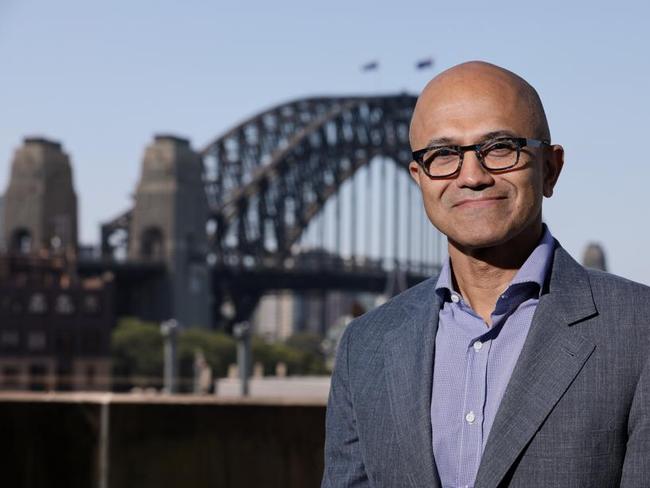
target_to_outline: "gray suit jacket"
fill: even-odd
[[[475,487],[650,487],[650,288],[606,273],[583,269],[558,244],[549,280],[535,312],[529,333],[497,413],[481,461]],[[440,487],[433,455],[430,411],[434,349],[440,304],[434,291],[437,278],[431,278],[354,321],[346,330],[339,347],[328,406],[323,487]]]

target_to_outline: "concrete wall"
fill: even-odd
[[[145,395],[85,394],[19,394],[1,393],[0,401],[0,484],[17,488],[67,487],[136,488],[208,487],[239,488],[251,487],[306,488],[319,486],[323,465],[325,405],[322,401],[215,399],[200,397],[149,397]]]

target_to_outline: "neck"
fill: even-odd
[[[450,240],[448,244],[448,250],[451,264],[454,286],[462,295],[476,313],[483,318],[487,325],[491,325],[491,314],[499,297],[507,287],[540,240],[542,233],[542,225],[541,221],[507,242],[496,246],[476,249],[470,249]]]

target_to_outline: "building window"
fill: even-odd
[[[22,228],[16,230],[12,235],[10,247],[12,252],[23,254],[27,254],[31,253],[32,249],[32,240],[31,233],[26,229]]]
[[[19,335],[18,331],[5,330],[0,333],[0,346],[5,349],[16,348],[19,344]]]
[[[94,294],[89,294],[84,296],[83,301],[83,307],[86,314],[92,315],[96,315],[100,313],[100,300],[98,296]]]
[[[45,295],[42,293],[34,293],[30,298],[28,308],[29,313],[36,314],[43,314],[47,312],[47,301]]]
[[[57,297],[56,302],[55,309],[57,313],[64,315],[69,315],[74,313],[74,304],[71,296],[66,294],[62,294]]]
[[[199,266],[195,265],[191,265],[189,271],[189,289],[191,293],[196,295],[201,293],[203,289],[203,284],[205,281],[205,272],[203,268]]]
[[[142,242],[141,246],[142,258],[153,260],[164,260],[164,240],[162,231],[159,228],[151,227],[146,229],[142,235]]]
[[[27,346],[30,351],[42,351],[46,346],[46,333],[38,331],[40,332],[30,332],[27,337]]]

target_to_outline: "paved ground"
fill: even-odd
[[[308,399],[319,400],[326,403],[330,386],[330,378],[318,376],[304,376],[302,377],[296,377],[278,378],[274,377],[252,378],[249,384],[249,392],[251,398],[267,397],[288,399]],[[220,379],[215,382],[217,397],[226,398],[231,398],[240,396],[241,388],[239,379]]]

